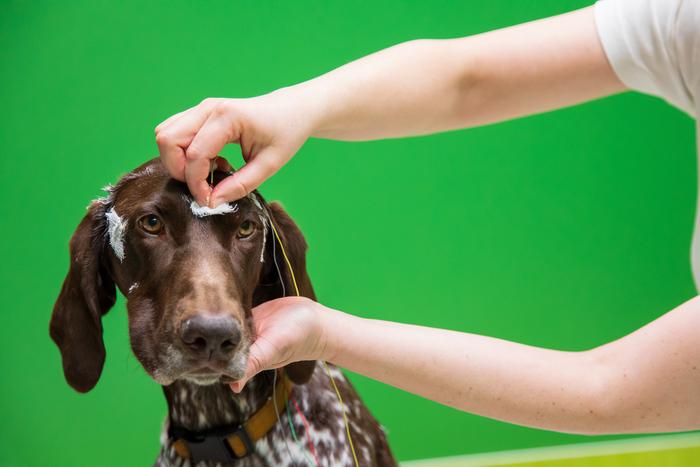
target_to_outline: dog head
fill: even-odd
[[[101,318],[115,303],[116,287],[127,299],[131,347],[146,371],[158,384],[167,385],[178,379],[186,379],[202,385],[235,381],[244,375],[250,343],[254,340],[251,309],[262,302],[294,292],[290,271],[280,254],[280,245],[271,228],[273,223],[287,252],[301,295],[314,298],[305,263],[306,244],[300,230],[278,204],[267,204],[256,192],[234,203],[226,203],[214,209],[200,207],[190,196],[185,184],[170,178],[158,159],[153,159],[124,176],[109,192],[109,197],[93,201],[70,241],[70,268],[51,316],[50,334],[60,349],[66,381],[79,392],[86,392],[93,388],[100,376],[105,358]],[[313,372],[314,362],[299,362],[286,367],[290,378],[297,383],[305,383]],[[215,178],[217,182],[228,174],[216,171]]]

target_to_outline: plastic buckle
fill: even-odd
[[[252,441],[244,427],[240,425],[232,429],[217,429],[202,433],[197,433],[189,432],[181,438],[186,442],[190,455],[192,466],[201,461],[226,463],[245,457],[254,451],[254,446]],[[231,447],[227,438],[233,435],[238,435],[247,450],[245,456],[238,457]]]
[[[199,438],[191,438],[185,439],[191,457],[191,461],[193,465],[201,461],[222,462],[230,462],[236,459],[236,457],[229,447],[225,437],[221,436],[214,436],[210,435]]]

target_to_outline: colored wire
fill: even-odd
[[[297,444],[301,445],[301,450],[308,463],[316,467],[320,466],[310,458],[307,453],[303,448],[303,444],[299,440],[297,436],[296,431],[293,425],[291,411],[289,406],[289,402],[287,399],[286,407],[287,417],[291,432],[292,432],[292,436],[294,440]]]
[[[334,378],[331,373],[329,368],[325,361],[321,361],[336,393],[341,409],[346,430],[347,436],[353,457],[356,467],[359,467],[359,463],[357,457],[354,447],[353,441],[351,436],[349,423],[347,417],[344,403],[341,395]]]
[[[339,402],[341,410],[348,440],[354,461],[356,467],[359,467],[359,463],[357,457],[354,447],[349,424],[343,400],[334,378],[331,373],[329,368],[325,361],[321,361],[334,389]],[[287,255],[283,244],[274,224],[270,217],[270,225],[279,245],[290,274],[295,290],[296,296],[300,296],[299,290],[291,263]]]
[[[273,380],[273,391],[272,398],[276,416],[278,424],[283,427],[280,417],[276,397],[277,371],[274,371]],[[285,445],[291,462],[294,462],[294,458],[289,447],[288,439],[284,437],[285,441]]]
[[[273,255],[273,259],[280,281],[282,288],[282,295],[286,297],[286,292],[284,282],[282,279],[282,275],[277,260],[275,245],[276,242],[274,238],[272,243]],[[311,464],[319,467],[320,465],[311,441],[310,436],[308,439],[312,454],[316,462],[314,462],[310,459],[305,450],[301,449],[307,461]],[[295,428],[292,423],[289,407],[289,402],[287,399],[286,407],[288,420],[293,439],[299,444],[301,444],[298,440]],[[277,414],[278,423],[281,423],[279,415],[275,400],[275,410]],[[300,413],[303,423],[307,424],[306,418]],[[293,460],[288,444],[286,444],[290,456],[290,460]],[[274,230],[274,227],[270,219],[269,223]],[[310,433],[307,426],[307,435]],[[273,388],[273,397],[275,397],[275,393]],[[280,236],[276,235],[278,241]],[[275,380],[277,375],[275,371]],[[294,281],[295,286],[296,288],[296,281]],[[284,255],[286,260],[286,252]],[[281,240],[279,245],[282,245]]]
[[[295,290],[295,295],[300,297],[300,293],[292,266],[280,237],[276,229],[274,224],[270,217],[270,224],[273,232],[276,238],[279,243],[280,247],[282,253],[289,270]]]
[[[277,261],[276,248],[276,242],[274,238],[272,240],[272,251],[273,261],[280,280],[280,282],[282,289],[282,296],[285,297],[286,295],[286,290],[284,282],[281,271],[279,265]],[[268,222],[272,227],[271,219],[268,214]]]
[[[307,442],[309,449],[315,460],[317,465],[321,465],[317,455],[311,436],[311,429],[309,424],[307,420],[296,401],[296,399],[292,399],[292,401],[297,413],[300,417],[305,428],[307,436]]]

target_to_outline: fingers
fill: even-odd
[[[155,130],[156,134],[163,130],[187,111],[182,111],[173,115],[162,122],[158,125],[156,126]]]
[[[211,162],[209,158],[199,158],[192,160],[187,160],[185,168],[185,180],[192,195],[200,206],[208,206],[210,202],[210,198],[211,188],[208,183],[207,178],[210,172]]]
[[[275,107],[264,101],[255,108],[251,102],[233,99],[207,99],[197,106],[168,118],[156,127],[156,138],[162,162],[173,178],[186,182],[192,195],[200,205],[214,207],[223,202],[233,201],[244,197],[259,186],[279,169],[299,148],[307,136],[290,130],[284,125],[275,125],[265,113],[276,115]],[[227,143],[240,143],[247,163],[238,171],[223,180],[212,190],[207,181],[211,160],[215,159]],[[253,110],[262,115],[259,119],[252,119],[244,109]],[[244,127],[246,132],[245,145],[241,137]]]
[[[162,162],[173,178],[185,182],[186,150],[201,127],[207,119],[212,109],[216,104],[216,100],[208,99],[198,105],[187,110],[174,115],[167,119],[156,127],[156,140]]]
[[[185,152],[182,146],[173,139],[167,139],[159,134],[156,136],[156,140],[159,150],[161,161],[172,177],[183,182],[185,179]]]
[[[271,147],[265,149],[232,175],[219,182],[211,193],[211,206],[214,207],[223,202],[231,202],[244,197],[259,186],[279,169],[281,157],[277,153],[276,149]]]
[[[239,380],[229,384],[231,390],[237,393],[242,390],[247,382],[258,373],[266,368],[262,365],[261,360],[257,355],[258,348],[254,343],[251,347],[246,370],[245,376]]]
[[[243,381],[238,381],[229,384],[230,389],[235,393],[240,393],[246,383]]]
[[[212,190],[206,180],[209,174],[210,161],[216,158],[225,145],[233,140],[237,139],[237,135],[234,131],[234,124],[220,112],[214,110],[196,134],[185,152],[186,160],[185,179],[192,194],[200,205],[210,205],[209,196]],[[212,204],[213,208],[217,204]]]

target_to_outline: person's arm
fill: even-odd
[[[562,15],[460,39],[412,41],[392,47],[350,63],[312,80],[251,99],[210,99],[161,123],[156,129],[156,137],[163,162],[175,178],[186,181],[195,198],[203,205],[208,199],[211,205],[240,198],[258,186],[289,160],[309,137],[361,140],[424,134],[490,123],[553,109],[608,95],[625,89],[608,63],[597,34],[592,7]],[[232,176],[219,183],[211,193],[206,180],[211,161],[227,143],[240,143],[246,165]]]
[[[254,310],[258,338],[252,345],[246,379],[231,386],[238,391],[246,380],[263,369],[276,368],[298,360],[324,359],[361,374],[458,409],[521,425],[565,432],[589,434],[657,432],[700,429],[700,297],[696,297],[635,332],[616,341],[588,351],[572,352],[544,349],[473,334],[360,318],[330,309],[306,299],[285,298],[263,304]]]
[[[312,102],[318,108],[311,113],[317,117],[312,136],[344,140],[361,140],[418,135],[487,124],[564,107],[610,94],[624,89],[609,64],[598,38],[592,7],[577,11],[469,37],[447,40],[418,40],[398,45],[361,59],[308,82],[300,84],[295,91],[317,96]]]

